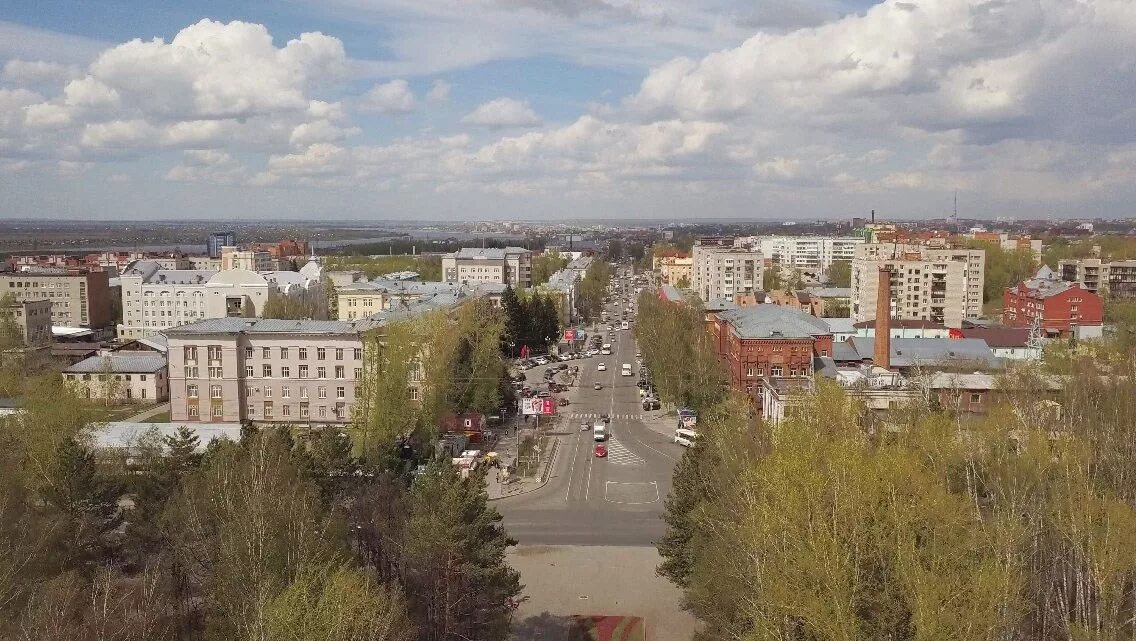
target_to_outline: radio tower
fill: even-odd
[[[953,200],[953,212],[950,220],[953,227],[953,232],[956,236],[958,233],[958,210],[957,206],[958,202],[957,197],[957,190],[955,190]]]

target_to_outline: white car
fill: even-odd
[[[599,363],[597,367],[597,371],[606,371],[606,364],[602,362],[600,363]]]
[[[549,363],[548,359],[542,356],[534,359],[534,362],[538,364],[539,365],[545,365]]]

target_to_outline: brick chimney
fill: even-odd
[[[890,324],[891,266],[881,265],[879,269],[875,326],[875,335],[873,361],[875,366],[890,370]]]

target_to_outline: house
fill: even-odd
[[[440,420],[442,433],[455,433],[464,434],[469,437],[469,443],[480,443],[484,441],[484,434],[486,426],[486,418],[484,414],[473,413],[445,416]]]
[[[123,352],[114,352],[104,355],[92,356],[70,366],[63,370],[64,381],[75,387],[83,397],[94,399],[104,399],[110,396],[112,400],[123,402],[165,402],[169,397],[166,356],[160,354]]]
[[[936,369],[1000,369],[1004,364],[983,340],[938,338],[927,339],[911,338],[890,339],[890,362],[887,369],[895,368],[902,372],[910,372],[925,368]],[[872,362],[876,364],[876,338],[856,336],[846,341],[843,348],[834,352],[834,359],[838,365]]]
[[[1100,296],[1085,289],[1076,283],[1061,281],[1048,267],[1043,266],[1034,277],[1005,290],[1003,298],[1003,322],[1006,326],[1026,329],[1035,327],[1047,337],[1072,338],[1099,338],[1103,332],[1103,302]]]
[[[1042,356],[1042,348],[1038,346],[1031,346],[1030,329],[1020,328],[992,327],[965,327],[960,330],[951,330],[951,338],[957,338],[980,339],[986,342],[996,357],[1013,360],[1039,360]]]

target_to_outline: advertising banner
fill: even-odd
[[[554,399],[550,398],[544,399],[538,398],[521,399],[522,409],[522,414],[527,415],[537,415],[550,416],[555,413],[556,405]]]
[[[564,340],[570,342],[576,340],[576,331],[573,329],[565,329],[563,333]]]

